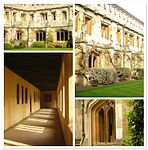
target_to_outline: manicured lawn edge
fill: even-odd
[[[143,97],[144,93],[144,85],[143,80],[133,80],[135,81],[130,81],[119,83],[114,84],[110,85],[105,85],[98,87],[91,88],[87,89],[80,90],[76,90],[75,95],[77,97]]]
[[[56,50],[60,51],[61,50],[67,50],[72,51],[74,49],[72,48],[25,48],[21,49],[16,49],[4,50],[7,51],[11,51],[9,50],[14,51],[18,51],[23,50],[23,51],[36,50],[48,50],[46,51]]]

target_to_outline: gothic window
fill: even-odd
[[[91,18],[87,16],[86,17],[85,15],[84,20],[86,26],[86,30],[87,34],[91,35],[92,29],[92,18]]]
[[[46,39],[46,35],[45,31],[37,31],[36,34],[36,41],[45,41]]]
[[[107,39],[109,39],[109,26],[105,24],[101,23],[101,26],[102,38]]]
[[[58,31],[57,32],[57,41],[67,41],[68,39],[68,31],[64,30],[60,30]]]
[[[79,18],[79,13],[75,12],[75,29],[76,33],[78,30]]]
[[[128,43],[128,34],[129,33],[125,32],[124,37],[124,44],[127,45]]]
[[[62,13],[62,21],[66,21],[67,19],[67,13],[68,12],[64,11]]]
[[[16,19],[16,13],[14,11],[13,16],[13,20],[15,23]]]
[[[17,40],[20,40],[18,41],[22,40],[22,31],[17,31]]]
[[[47,19],[47,13],[41,13],[41,17],[42,21],[46,21]]]
[[[32,14],[30,14],[30,20],[32,23],[34,19],[34,15]]]
[[[130,34],[130,45],[133,46],[134,46],[134,35]]]
[[[137,46],[139,49],[139,37],[137,37]]]
[[[9,12],[7,12],[5,13],[6,17],[6,20],[9,21]]]
[[[21,16],[22,22],[26,22],[26,14],[21,14]]]
[[[120,43],[121,41],[121,35],[120,30],[117,30],[116,37],[117,35],[117,42]]]
[[[51,15],[52,13],[52,19],[53,21],[56,20],[56,12],[52,12]]]

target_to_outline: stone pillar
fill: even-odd
[[[94,54],[92,52],[91,59],[91,68],[94,68],[93,64],[94,58]]]
[[[112,132],[112,138],[113,142],[112,140],[113,143],[116,139],[116,125],[115,112],[115,106],[113,109],[113,119]]]
[[[108,112],[106,111],[104,111],[104,142],[107,143],[108,141]]]

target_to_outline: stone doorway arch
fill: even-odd
[[[91,108],[91,141],[90,145],[98,145],[103,143],[106,144],[111,142],[115,142],[116,138],[116,129],[115,124],[116,126],[115,113],[115,101],[113,100],[98,100]]]

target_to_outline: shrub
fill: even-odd
[[[14,48],[18,49],[23,48],[25,48],[27,45],[27,41],[26,40],[22,40],[22,42],[21,40],[19,44],[14,46]]]
[[[48,47],[51,48],[67,48],[67,42],[62,43],[56,42],[48,42]]]
[[[25,48],[27,45],[27,41],[25,40],[23,40],[20,42],[20,46],[21,48]]]
[[[33,48],[45,48],[45,42],[43,41],[36,41],[38,42],[34,42],[32,45]]]
[[[95,86],[102,85],[106,85],[114,83],[117,81],[117,75],[115,70],[113,69],[89,69],[88,73],[89,75],[89,81],[90,85]]]
[[[119,81],[123,81],[130,78],[131,76],[131,72],[129,68],[123,68],[119,67],[121,68],[117,68],[116,72],[117,72],[118,79]]]
[[[4,49],[6,50],[13,49],[13,46],[9,43],[4,43]]]
[[[137,80],[141,80],[144,79],[144,69],[142,68],[135,68],[132,72],[132,78]]]
[[[47,44],[48,48],[55,48],[55,46],[54,42],[48,42],[48,46]]]

